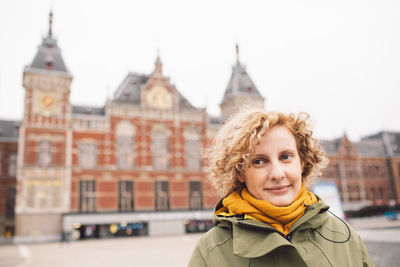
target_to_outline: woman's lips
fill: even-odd
[[[275,186],[264,189],[268,191],[268,192],[280,194],[278,193],[286,193],[289,189],[290,185],[285,185],[281,186]]]

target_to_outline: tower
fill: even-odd
[[[239,59],[239,48],[236,44],[236,64],[232,68],[232,73],[223,97],[223,99],[220,105],[222,119],[224,120],[241,108],[247,106],[264,108],[264,98],[262,97],[254,83],[248,74],[244,65],[242,65]]]
[[[52,32],[53,14],[50,10],[49,17],[49,26],[48,35],[44,37],[31,64],[25,67],[23,75],[23,85],[25,92],[24,114],[20,129],[19,139],[16,210],[16,241],[43,240],[56,240],[60,238],[61,228],[61,213],[69,211],[69,199],[71,172],[71,131],[70,127],[71,113],[71,106],[69,100],[72,76],[66,67],[56,40]]]

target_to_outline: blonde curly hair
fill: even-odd
[[[277,125],[282,125],[287,127],[293,134],[296,140],[298,151],[303,168],[302,175],[303,184],[309,189],[312,182],[321,172],[326,166],[328,161],[324,153],[319,144],[318,140],[313,137],[308,114],[302,112],[296,115],[292,113],[288,114],[260,109],[248,109],[239,111],[233,116],[221,127],[209,148],[207,150],[208,172],[210,178],[220,195],[225,196],[246,186],[238,180],[244,175],[243,167],[249,165],[249,157],[255,150],[255,146],[260,143],[267,130]]]

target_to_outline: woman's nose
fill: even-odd
[[[271,166],[269,174],[269,178],[275,180],[281,180],[285,175],[283,168],[279,162],[271,162]]]

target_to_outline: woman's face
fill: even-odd
[[[282,207],[290,205],[295,199],[301,188],[302,182],[302,164],[298,152],[295,137],[287,127],[278,125],[270,128],[262,138],[260,144],[256,145],[254,154],[250,155],[249,166],[245,168],[244,177],[240,181],[245,183],[248,190],[251,195],[260,200],[265,200],[269,202],[273,205]]]

